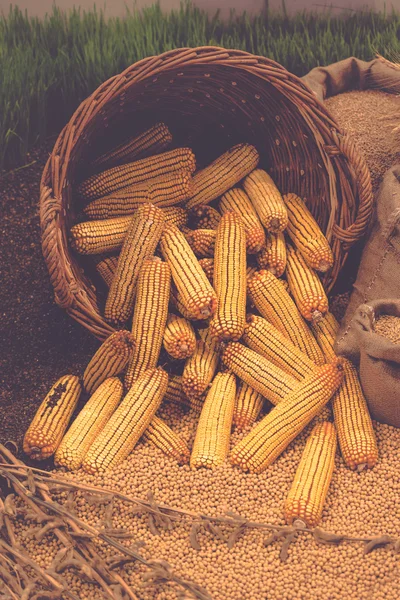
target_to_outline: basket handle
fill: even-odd
[[[333,228],[333,235],[344,244],[350,246],[360,239],[364,234],[371,219],[373,207],[373,196],[370,172],[364,158],[356,147],[350,136],[341,134],[332,129],[332,136],[337,146],[328,146],[327,151],[330,156],[343,156],[347,159],[349,166],[353,169],[356,178],[359,197],[359,203],[357,215],[355,221],[346,229],[341,228],[339,225],[335,224]]]

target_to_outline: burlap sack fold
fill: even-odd
[[[317,67],[311,70],[307,75],[302,78],[304,82],[308,85],[321,101],[331,96],[344,92],[355,90],[378,89],[395,93],[400,93],[400,69],[390,64],[389,62],[379,58],[366,62],[353,57],[349,58],[325,67]]]
[[[390,315],[400,318],[400,300],[394,300],[378,299],[358,307],[351,322],[350,327],[354,341],[354,350],[358,356],[360,368],[360,379],[372,418],[396,427],[400,427],[400,344],[395,344],[387,338],[374,332],[374,324],[380,315]],[[344,354],[349,357],[348,353]]]

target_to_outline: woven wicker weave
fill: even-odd
[[[82,258],[71,251],[68,240],[68,232],[80,207],[74,204],[74,185],[88,175],[87,165],[100,149],[111,148],[128,124],[137,124],[137,128],[162,120],[169,126],[177,143],[193,147],[200,164],[214,159],[217,154],[237,142],[245,141],[253,143],[261,154],[260,166],[268,170],[283,193],[294,192],[304,198],[331,242],[335,257],[335,265],[324,281],[326,288],[331,290],[346,259],[349,248],[362,237],[368,225],[372,209],[372,196],[369,171],[348,137],[343,134],[325,108],[298,78],[273,61],[243,52],[212,47],[181,49],[142,60],[104,83],[81,104],[59,136],[43,173],[41,184],[40,209],[43,251],[55,292],[55,302],[102,340],[113,331],[100,314],[95,287],[82,268]]]

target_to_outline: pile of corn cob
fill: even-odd
[[[345,464],[356,470],[374,466],[377,459],[377,447],[371,421],[354,365],[334,354],[333,343],[338,327],[317,272],[325,272],[334,265],[330,246],[304,202],[293,193],[282,196],[269,175],[258,167],[259,154],[250,144],[238,144],[197,173],[194,153],[188,148],[167,149],[173,139],[165,124],[159,124],[94,162],[93,168],[112,167],[91,176],[77,188],[88,220],[71,227],[71,244],[78,253],[95,255],[96,268],[109,289],[103,312],[107,321],[119,329],[102,344],[83,373],[83,388],[91,396],[67,431],[81,388],[78,377],[69,374],[59,380],[44,400],[25,436],[24,451],[33,458],[44,459],[55,453],[55,464],[96,474],[113,468],[129,455],[142,435],[168,454],[196,468],[220,466],[229,455],[231,427],[250,428],[268,402],[275,406],[233,447],[229,459],[244,470],[258,473],[267,468],[311,421],[315,420],[285,506],[287,522],[298,520],[310,526],[318,523],[333,471],[337,437]],[[198,421],[192,450],[155,414],[163,400],[191,407]]]

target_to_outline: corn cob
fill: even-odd
[[[241,217],[236,213],[232,211],[223,215],[217,230],[214,265],[214,286],[217,296],[217,309],[210,323],[210,334],[219,341],[236,340],[242,336],[246,320],[246,241],[244,224]]]
[[[119,465],[132,451],[153,418],[167,389],[168,381],[168,374],[160,368],[148,370],[141,374],[113,414],[104,428],[87,452],[82,465],[84,470],[91,474],[102,473]]]
[[[91,445],[106,425],[121,399],[123,392],[123,385],[117,377],[107,378],[99,387],[82,409],[63,438],[55,454],[55,465],[64,466],[70,470],[78,469],[81,465],[85,455]]]
[[[246,276],[247,286],[251,279],[258,271],[256,267],[248,266],[247,265],[246,272]]]
[[[81,254],[88,255],[106,253],[117,251],[122,247],[123,243],[133,219],[134,215],[121,217],[111,219],[82,222],[72,227],[70,232],[71,236],[71,243],[75,250]],[[174,224],[179,228],[184,227],[187,222],[187,211],[180,207],[169,207],[161,209],[166,223]]]
[[[373,468],[378,458],[378,449],[371,419],[355,366],[347,359],[343,359],[344,377],[342,385],[332,399],[332,404],[335,424],[337,429],[341,453],[345,463],[349,468],[361,471],[366,468]]]
[[[286,268],[287,257],[286,246],[284,235],[280,232],[268,234],[265,244],[256,257],[257,263],[259,268],[268,270],[277,277],[281,277]]]
[[[172,136],[168,128],[164,123],[161,122],[154,125],[134,138],[131,138],[110,151],[108,151],[98,157],[92,162],[93,166],[100,167],[105,166],[109,168],[116,165],[141,159],[161,152],[167,149],[170,145],[172,141]]]
[[[200,319],[209,317],[215,312],[217,302],[215,293],[196,257],[190,247],[183,233],[178,230],[178,228],[172,225],[167,225],[164,230],[161,240],[161,250],[165,259],[171,267],[172,276],[182,301],[189,313],[193,314]]]
[[[193,398],[189,399],[186,395],[183,390],[182,383],[182,376],[170,376],[169,378],[168,387],[165,395],[164,400],[172,403],[179,406],[183,406],[194,410],[195,412],[200,413],[204,402],[204,398],[196,399]]]
[[[138,184],[126,187],[107,196],[95,199],[84,208],[84,213],[90,220],[97,219],[102,219],[133,215],[136,209],[145,203],[151,203],[161,208],[169,207],[175,204],[182,202],[188,198],[191,192],[191,174],[184,171],[178,171],[167,175]]]
[[[216,230],[208,229],[197,229],[185,234],[186,239],[194,253],[198,258],[214,257],[214,252],[216,236]]]
[[[336,433],[334,425],[328,422],[322,422],[316,424],[308,438],[290,490],[286,499],[284,513],[286,522],[300,524],[304,527],[315,527],[321,519],[323,508],[333,474],[336,448],[337,444]]]
[[[287,231],[292,241],[301,253],[309,267],[318,271],[325,272],[333,266],[334,258],[329,243],[322,232],[314,218],[302,200],[296,195],[292,193],[285,195],[283,199],[287,208],[289,220],[288,222]]]
[[[207,389],[215,374],[218,365],[219,357],[217,344],[212,339],[207,329],[207,333],[203,335],[203,339],[197,340],[196,348],[192,356],[188,358],[185,364],[182,377],[182,385],[184,392],[190,400],[200,398]]]
[[[239,431],[247,428],[254,424],[260,413],[264,403],[264,399],[262,395],[244,382],[242,381],[238,384],[233,419],[234,424]]]
[[[109,290],[105,308],[105,316],[108,321],[117,325],[125,323],[132,314],[137,279],[144,260],[153,254],[160,239],[165,222],[163,212],[153,205],[145,204],[136,211],[124,242],[119,258],[116,272]]]
[[[128,331],[124,330],[120,330],[110,335],[96,352],[90,361],[85,370],[83,378],[83,384],[86,391],[91,394],[107,379],[119,374],[123,371],[132,355],[136,345],[134,336]]]
[[[249,197],[254,208],[261,222],[268,231],[275,232],[282,231],[286,229],[288,222],[288,217],[286,207],[279,191],[272,179],[266,172],[260,169],[256,169],[245,178],[243,185],[245,191]]]
[[[189,462],[190,452],[184,440],[165,423],[165,421],[155,415],[144,433],[144,438],[152,443],[156,447],[160,449],[163,453],[175,459],[179,463],[181,464]]]
[[[96,265],[96,269],[99,274],[107,286],[110,287],[113,278],[117,267],[118,261],[118,256],[110,256],[97,261]]]
[[[311,322],[320,320],[328,310],[328,299],[322,284],[317,274],[308,267],[301,254],[292,247],[288,245],[287,252],[287,278],[289,287],[299,311],[304,318]]]
[[[208,205],[198,205],[193,208],[189,213],[189,220],[190,224],[193,229],[216,229],[218,225],[221,218],[221,214],[214,208]]]
[[[165,349],[170,356],[176,359],[184,359],[189,357],[194,353],[196,346],[196,338],[194,330],[188,320],[170,313],[169,315],[164,333],[163,344]]]
[[[249,144],[243,143],[235,146],[230,149],[205,168],[197,172],[193,178],[193,187],[194,191],[191,199],[187,202],[186,207],[191,209],[200,204],[207,204],[216,199],[239,182],[254,169],[255,169],[259,161],[259,155],[255,147]]]
[[[225,460],[228,454],[233,415],[235,403],[236,384],[234,375],[226,372],[217,374],[207,395],[204,404],[198,423],[194,442],[190,459],[190,467],[195,468],[205,467],[208,468],[214,468],[222,464]]]
[[[234,188],[225,193],[220,200],[219,207],[222,214],[232,210],[241,216],[245,227],[246,237],[246,249],[249,254],[258,253],[265,244],[266,240],[265,232],[256,212],[247,195],[241,188]]]
[[[92,200],[109,195],[121,189],[142,183],[146,181],[178,171],[186,171],[190,173],[194,172],[196,165],[195,157],[192,151],[188,148],[179,148],[174,150],[123,165],[114,167],[100,173],[91,176],[80,184],[78,188],[78,192],[81,197],[86,200]]]
[[[315,368],[315,364],[298,347],[293,344],[275,327],[265,319],[261,317],[253,315],[248,315],[243,337],[243,342],[253,350],[266,358],[278,367],[296,379],[300,380],[308,375]]]
[[[327,312],[322,320],[310,323],[314,335],[322,351],[327,362],[336,359],[336,354],[334,351],[334,344],[339,328],[339,324],[332,313]]]
[[[222,352],[222,360],[225,366],[272,403],[277,404],[281,401],[293,390],[299,385],[299,381],[287,373],[259,354],[238,342],[229,342]]]
[[[183,302],[182,298],[173,284],[171,285],[170,302],[170,306],[182,315],[185,319],[190,320],[197,320],[198,318],[196,315],[188,310]]]
[[[132,327],[132,333],[136,343],[136,349],[130,360],[125,377],[125,385],[128,390],[141,373],[157,365],[167,320],[170,289],[170,270],[168,264],[157,257],[153,257],[144,261],[139,275]]]
[[[206,275],[211,284],[213,284],[214,268],[214,260],[211,258],[201,258],[203,259],[199,259],[199,263]]]
[[[261,315],[271,323],[282,333],[296,346],[301,350],[316,364],[322,365],[325,361],[322,353],[316,341],[299,312],[294,302],[285,289],[283,283],[268,271],[262,270],[256,273],[248,283],[248,292],[252,301]]]
[[[238,465],[243,469],[256,473],[260,473],[273,463],[276,459],[290,443],[318,413],[327,402],[339,386],[343,375],[343,370],[340,360],[315,368],[314,372],[306,378],[269,413],[232,449],[231,462]]]
[[[61,442],[79,398],[81,391],[81,387],[78,377],[73,375],[65,375],[58,380],[52,387],[39,407],[34,417],[25,434],[23,442],[23,450],[31,459],[40,460],[44,460],[53,455]]]

